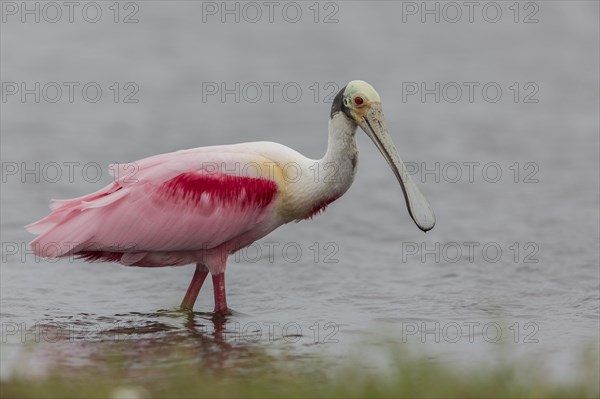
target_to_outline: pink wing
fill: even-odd
[[[41,220],[25,227],[31,232],[40,235],[30,243],[35,253],[45,257],[56,257],[71,254],[80,254],[89,259],[101,258],[133,264],[150,252],[189,252],[213,248],[243,234],[265,218],[273,207],[278,194],[277,184],[269,178],[243,176],[238,165],[255,161],[260,156],[239,152],[239,146],[235,146],[235,151],[215,154],[215,150],[229,147],[213,147],[213,153],[206,148],[183,151],[150,157],[129,165],[115,168],[114,172],[118,178],[115,182],[92,194],[70,200],[54,201],[51,206],[53,212]],[[120,259],[121,254],[130,254],[129,262]]]

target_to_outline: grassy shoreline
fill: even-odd
[[[390,366],[384,376],[358,360],[332,371],[324,359],[275,359],[270,356],[251,352],[242,354],[250,359],[246,367],[228,367],[226,362],[216,369],[213,362],[200,362],[190,353],[177,353],[169,364],[152,364],[152,360],[146,357],[142,363],[112,355],[97,359],[93,365],[77,367],[71,366],[59,366],[40,379],[16,375],[0,382],[0,397],[5,398],[213,398],[265,398],[286,397],[309,398],[394,398],[399,397],[462,398],[598,398],[600,394],[598,378],[598,350],[594,349],[587,351],[574,371],[578,378],[568,383],[559,383],[553,380],[542,364],[525,364],[513,365],[500,363],[494,366],[474,366],[468,369],[454,370],[447,365],[443,366],[428,361],[423,357],[408,354],[401,348],[390,348]]]

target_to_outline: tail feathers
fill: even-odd
[[[90,202],[100,198],[108,195],[123,188],[116,183],[112,183],[93,193],[85,195],[80,197],[69,199],[56,200],[56,199],[51,200],[50,207],[51,211],[55,211],[67,208],[73,208],[80,204],[84,202]]]
[[[90,246],[94,235],[94,226],[100,221],[94,213],[87,211],[93,208],[105,207],[124,197],[126,192],[114,183],[95,193],[74,199],[54,201],[51,206],[54,210],[46,217],[25,227],[28,232],[39,235],[29,244],[36,255],[47,258],[54,258],[69,255]]]
[[[85,213],[75,211],[69,213],[66,218],[55,224],[48,223],[35,227],[42,229],[47,229],[29,244],[36,255],[46,258],[54,258],[64,256],[75,252],[89,244],[93,234],[90,230],[90,226],[93,225]]]
[[[67,218],[72,211],[71,209],[67,209],[61,208],[61,209],[54,211],[49,215],[36,222],[26,225],[25,229],[29,232],[36,235],[43,234],[47,232]]]

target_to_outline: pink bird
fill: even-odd
[[[183,309],[192,310],[202,285],[209,272],[212,276],[216,314],[228,314],[224,275],[229,255],[263,237],[283,224],[310,218],[344,194],[353,182],[357,166],[358,152],[355,135],[358,125],[371,138],[389,164],[402,188],[410,216],[422,231],[433,229],[435,218],[432,208],[409,176],[387,130],[382,111],[380,97],[373,87],[364,81],[352,81],[337,94],[332,105],[329,122],[328,147],[324,157],[318,160],[310,159],[283,145],[271,142],[257,142],[197,148],[149,157],[136,162],[112,167],[114,182],[94,193],[74,199],[52,201],[50,215],[26,227],[28,231],[38,235],[30,244],[35,253],[46,258],[73,256],[90,261],[118,262],[127,266],[156,267],[196,264],[195,272],[181,305]]]

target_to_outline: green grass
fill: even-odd
[[[93,364],[82,366],[59,365],[44,377],[25,377],[16,375],[0,384],[0,398],[107,398],[126,397],[149,398],[267,398],[274,397],[323,398],[396,398],[400,397],[457,398],[598,398],[600,394],[598,379],[598,349],[587,350],[575,371],[577,378],[569,383],[558,383],[549,376],[543,366],[538,364],[499,365],[486,367],[474,365],[469,369],[456,370],[450,366],[440,366],[415,355],[410,355],[402,348],[390,347],[390,365],[383,375],[360,360],[345,365],[332,367],[326,359],[268,355],[261,350],[242,349],[233,347],[232,351],[245,351],[234,356],[244,361],[229,365],[230,357],[220,358],[219,352],[200,361],[194,353],[179,353],[155,365],[152,360],[159,354],[139,352],[137,360],[128,355],[121,356],[113,352],[95,359]]]

